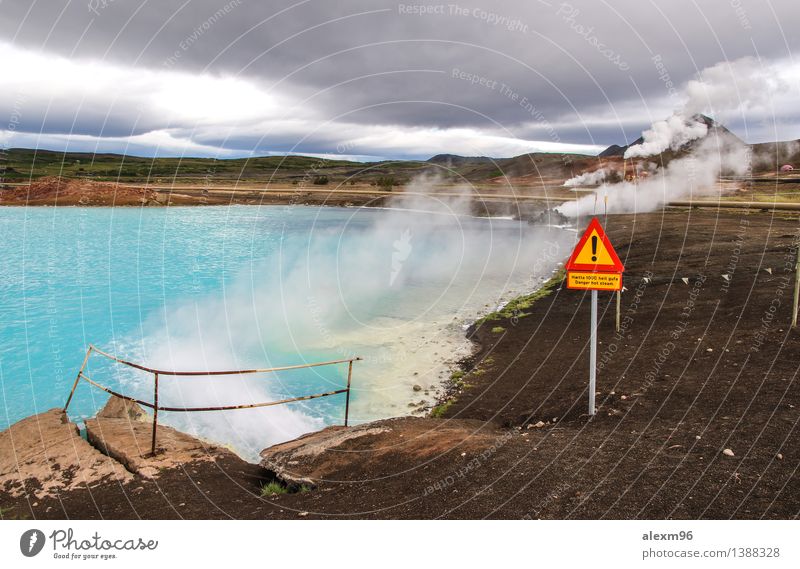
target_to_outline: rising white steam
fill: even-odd
[[[605,168],[601,168],[597,170],[580,174],[565,181],[563,185],[566,187],[577,187],[597,184],[604,181],[609,172],[609,170]]]
[[[788,83],[783,74],[784,63],[768,64],[751,57],[746,57],[730,62],[722,62],[701,71],[696,79],[689,81],[685,89],[687,100],[683,111],[686,116],[706,112],[716,117],[738,112],[769,107],[776,95],[788,91]]]
[[[687,118],[679,114],[674,114],[667,119],[654,122],[651,127],[642,133],[643,142],[628,148],[624,155],[625,159],[640,157],[647,157],[659,154],[669,149],[676,150],[688,143],[706,135],[708,131],[707,124],[695,117]]]
[[[628,148],[624,155],[625,159],[643,158],[686,147],[687,143],[694,142],[688,155],[671,161],[667,167],[655,170],[650,165],[644,166],[651,176],[617,184],[603,184],[593,193],[573,202],[567,202],[556,208],[562,214],[572,217],[594,214],[598,195],[608,195],[608,213],[622,213],[651,211],[670,201],[683,198],[715,195],[717,188],[716,182],[721,174],[742,175],[748,172],[751,162],[749,147],[722,129],[710,129],[699,113],[708,112],[718,117],[767,106],[772,96],[787,89],[777,67],[762,66],[756,59],[745,58],[732,62],[724,62],[703,70],[685,88],[686,104],[668,119],[654,122],[643,134],[643,142]],[[642,164],[630,164],[638,173]]]
[[[607,209],[608,213],[629,213],[653,211],[667,202],[688,197],[705,197],[717,195],[717,181],[720,174],[735,175],[743,175],[748,171],[750,155],[748,148],[731,137],[715,133],[702,139],[690,155],[673,160],[664,168],[657,170],[655,174],[635,182],[628,181],[611,185],[604,184],[594,192],[575,201],[565,203],[555,209],[569,217],[576,217],[594,214],[597,202],[596,195],[608,195]]]
[[[396,198],[389,210],[358,208],[267,208],[263,213],[281,221],[273,247],[255,242],[253,259],[220,294],[189,300],[153,316],[146,325],[143,339],[118,349],[154,366],[173,369],[245,369],[362,356],[367,359],[355,365],[351,419],[356,422],[406,414],[433,400],[436,388],[448,376],[445,363],[467,348],[462,325],[497,307],[506,298],[534,288],[550,274],[573,240],[570,232],[508,220],[475,219],[472,215],[472,200],[466,187],[458,197],[439,198],[433,190],[436,180],[419,179],[407,189],[415,194]],[[325,424],[342,423],[343,397],[338,397],[248,411],[165,414],[165,420],[176,427],[231,446],[248,459],[269,445],[318,429]],[[208,406],[249,403],[337,389],[345,384],[346,366],[247,377],[162,379],[162,402],[179,406]],[[131,378],[129,387],[150,398],[150,378]]]
[[[659,154],[669,149],[676,150],[688,143],[707,135],[708,127],[699,115],[706,112],[718,118],[737,112],[767,107],[774,95],[788,88],[779,68],[765,65],[754,58],[747,57],[730,62],[722,62],[701,71],[695,79],[689,81],[684,90],[686,101],[682,108],[667,119],[654,122],[651,127],[643,132],[643,142],[628,148],[623,158],[647,157]]]

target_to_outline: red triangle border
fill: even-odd
[[[566,270],[571,271],[608,272],[621,273],[625,271],[624,266],[615,251],[598,219],[595,217],[590,222],[586,230],[574,249],[565,267]],[[575,260],[594,230],[596,230],[598,235],[613,261],[613,265],[602,265],[594,264],[576,263]]]

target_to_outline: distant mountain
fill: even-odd
[[[599,157],[608,157],[623,156],[625,151],[629,146],[621,146],[613,144],[598,154]]]
[[[467,157],[451,154],[440,154],[434,156],[427,160],[427,162],[438,165],[459,166],[469,163],[490,163],[496,160],[489,157]]]
[[[731,143],[745,145],[746,143],[724,126],[710,117],[699,113],[692,118],[705,123],[708,128],[708,132],[706,136],[710,134],[715,134],[727,141]],[[622,157],[630,146],[635,146],[644,142],[644,140],[641,136],[629,145],[621,146],[614,144],[599,153],[598,157]],[[699,142],[696,140],[688,143],[682,148],[677,152],[691,150]]]

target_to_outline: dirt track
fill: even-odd
[[[789,327],[795,253],[800,234],[799,217],[761,213],[670,210],[646,215],[609,217],[606,227],[627,268],[622,308],[623,334],[615,335],[612,295],[601,294],[598,415],[590,421],[586,415],[588,294],[561,289],[538,301],[520,317],[486,322],[473,333],[481,348],[464,388],[441,420],[399,419],[375,434],[350,440],[314,459],[314,469],[324,469],[325,477],[314,491],[261,498],[257,494],[266,473],[258,467],[231,460],[170,471],[157,480],[103,485],[33,502],[0,495],[0,504],[10,517],[281,518],[347,517],[372,518],[797,518],[800,513],[800,383],[800,338]],[[419,451],[421,426],[426,430],[424,446],[437,449],[435,453]]]

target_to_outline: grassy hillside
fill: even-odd
[[[390,162],[364,163],[299,156],[281,156],[240,159],[188,158],[146,158],[113,154],[67,153],[42,150],[15,149],[6,152],[0,166],[5,165],[5,182],[25,181],[46,176],[62,176],[72,178],[89,178],[104,181],[137,181],[148,180],[154,183],[183,182],[220,182],[249,181],[289,183],[305,180],[308,184],[321,183],[326,176],[329,182],[343,182],[376,183],[380,177],[395,175],[400,182],[430,165],[423,162]]]
[[[63,176],[69,178],[86,178],[102,181],[168,183],[172,182],[202,184],[242,182],[272,182],[278,184],[365,184],[387,186],[404,184],[418,174],[437,175],[450,182],[479,182],[505,175],[511,177],[533,175],[553,176],[571,175],[572,167],[592,158],[583,155],[569,154],[535,153],[502,159],[448,155],[436,156],[427,161],[389,161],[365,163],[300,156],[282,156],[241,159],[187,158],[146,158],[112,154],[69,153],[14,148],[0,155],[0,168],[5,167],[4,182],[20,182],[47,176]]]

